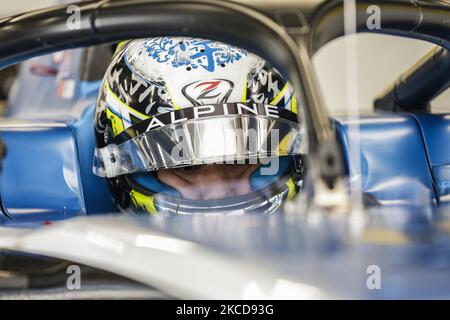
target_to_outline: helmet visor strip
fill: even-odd
[[[224,105],[199,106],[200,110],[184,110],[181,114],[176,112],[161,114],[158,120],[151,118],[137,124],[134,128],[130,127],[123,134],[116,137],[116,142],[95,150],[94,165],[94,173],[99,176],[106,177],[112,177],[131,173],[206,164],[250,164],[262,162],[274,157],[305,154],[305,130],[303,124],[296,121],[297,116],[288,110],[278,113],[273,112],[278,107],[262,105],[258,109],[273,110],[265,114],[246,113],[228,107],[236,104],[228,104],[227,108],[237,112],[231,112],[227,109],[227,114],[210,114],[206,117],[198,116],[205,107],[219,107]],[[254,104],[254,111],[258,107]]]

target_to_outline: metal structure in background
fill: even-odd
[[[375,110],[397,112],[416,112],[429,113],[431,108],[430,103],[432,100],[446,90],[450,85],[450,51],[441,47],[435,47],[419,61],[395,80],[393,84],[386,88],[385,90],[379,97],[375,98],[374,105]]]

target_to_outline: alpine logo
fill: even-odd
[[[182,94],[195,106],[203,104],[216,103],[226,103],[234,87],[234,83],[229,80],[223,79],[212,79],[206,81],[200,80],[192,82],[185,86],[182,90]]]

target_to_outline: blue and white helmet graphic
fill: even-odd
[[[114,97],[107,97],[111,102],[110,107],[120,116],[124,129],[148,116],[187,107],[212,103],[237,102],[248,102],[267,103],[279,106],[297,112],[297,103],[291,87],[274,68],[270,67],[259,57],[242,49],[210,40],[170,37],[162,37],[131,41],[123,45],[116,54],[114,61],[106,77],[106,93],[111,92],[110,96],[115,96],[126,105],[116,103]]]
[[[159,211],[163,202],[167,204],[167,197],[157,205],[154,194],[164,194],[164,187],[156,179],[154,174],[157,170],[216,163],[229,163],[230,159],[235,162],[275,157],[292,157],[302,154],[300,141],[304,134],[304,128],[298,116],[298,104],[292,88],[279,72],[258,56],[243,49],[215,41],[183,37],[159,37],[122,42],[119,46],[107,71],[100,91],[95,114],[96,147],[94,171],[97,175],[108,178],[122,208],[132,205],[148,212]],[[285,198],[299,188],[298,171],[296,178],[291,181]],[[273,131],[277,131],[278,140],[267,147],[263,142]],[[249,129],[257,132],[259,142],[253,145],[247,141]],[[136,175],[146,175],[150,183],[136,187]],[[287,164],[284,174],[289,178],[293,177],[293,166]],[[175,158],[173,151],[182,143],[187,143]],[[178,199],[175,207],[179,208],[182,200]],[[143,199],[152,198],[151,204]]]

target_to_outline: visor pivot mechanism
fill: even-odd
[[[99,176],[110,178],[116,176],[118,170],[117,169],[120,165],[120,159],[116,155],[117,145],[111,144],[107,146],[102,148],[97,148],[95,151],[95,156],[94,156],[96,164],[94,167],[95,168],[94,173]]]

